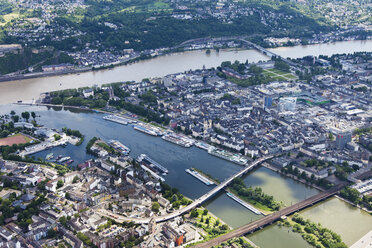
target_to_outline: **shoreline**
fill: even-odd
[[[111,112],[100,110],[87,108],[83,108],[78,106],[74,106],[56,105],[52,104],[34,103],[27,103],[20,102],[18,103],[12,103],[17,105],[32,106],[38,106],[53,107],[68,108],[77,109],[85,111],[89,111],[104,114],[112,114],[116,115],[117,114]],[[316,185],[312,184],[309,183],[304,180],[300,179],[295,176],[290,176],[281,172],[280,170],[272,166],[266,162],[265,162],[260,166],[262,166],[281,175],[294,180],[309,187],[314,188],[320,191],[324,191],[326,190]],[[221,183],[215,180],[217,179],[212,178],[208,175],[207,175],[201,170],[197,168],[191,167],[194,169],[210,180],[216,183],[216,185],[217,185]],[[152,123],[147,123],[143,121],[139,118],[140,119],[129,118],[131,117],[125,117],[145,124],[150,124]],[[166,129],[169,127],[159,125],[163,128]],[[187,136],[188,138],[192,139],[194,138],[188,135]],[[215,157],[222,159],[224,159],[216,156]]]
[[[294,180],[305,185],[309,187],[314,188],[322,192],[326,190],[317,185],[313,184],[311,184],[302,179],[300,179],[297,177],[293,175],[289,174],[285,174],[278,169],[272,166],[265,162],[265,163],[262,164],[262,166],[275,172],[278,173],[278,174]]]
[[[79,69],[68,70],[52,72],[40,72],[30,73],[8,76],[0,76],[0,82],[10,82],[14,81],[48,77],[83,73],[85,72],[102,71],[130,64],[165,56],[180,53],[194,51],[201,51],[210,49],[211,50],[215,50],[215,48],[206,48],[187,50],[180,51],[178,50],[184,43],[187,44],[188,40],[179,45],[171,48],[167,51],[157,55],[153,56],[145,55],[141,59],[141,54],[134,57],[124,61],[117,61],[113,62],[109,65],[98,67],[87,67]],[[329,41],[309,44],[305,46],[308,46],[326,44],[330,44],[338,42],[346,42],[350,40],[343,40],[339,41],[335,41]],[[250,48],[241,46],[239,47],[235,47],[221,48],[220,50],[232,49],[241,50],[257,50],[254,48]],[[305,45],[296,45],[294,46],[280,46],[265,48],[265,49],[288,48],[303,46]],[[367,41],[372,39],[367,39],[363,40],[357,39],[351,41]],[[234,40],[233,36],[230,40]]]

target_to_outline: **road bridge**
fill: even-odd
[[[298,65],[290,60],[287,59],[279,55],[264,48],[254,43],[244,39],[238,39],[241,41],[245,43],[262,53],[270,57],[274,57],[279,58],[284,61],[288,64],[294,67],[297,67]]]
[[[298,66],[299,65],[283,57],[256,44],[247,40],[248,36],[224,36],[226,37],[211,38],[207,37],[203,38],[199,38],[186,41],[177,46],[177,48],[182,47],[188,46],[188,45],[201,43],[212,42],[217,42],[233,40],[237,40],[241,41],[251,47],[255,49],[265,55],[269,57],[274,57],[279,58],[287,63],[292,66],[297,68]]]
[[[305,208],[330,197],[337,193],[342,188],[348,184],[346,183],[342,183],[326,191],[320,193],[295,204],[278,211],[272,214],[267,216],[245,225],[230,232],[226,234],[211,240],[204,243],[193,246],[193,247],[198,248],[205,248],[215,246],[227,241],[235,237],[239,237],[253,232],[266,226],[271,224],[279,219],[283,216],[287,216]]]
[[[237,173],[233,175],[227,179],[199,198],[194,200],[192,203],[185,207],[177,210],[173,212],[166,215],[158,216],[154,217],[156,222],[163,222],[169,220],[186,213],[199,206],[207,200],[214,196],[220,191],[230,184],[235,178],[242,176],[253,169],[261,163],[265,161],[274,157],[273,155],[269,155],[256,160],[250,164],[245,167]],[[103,216],[107,217],[112,218],[119,222],[133,222],[137,224],[148,224],[151,218],[137,218],[127,217],[120,215],[113,214],[112,212],[105,209],[101,209],[97,208],[97,213]]]

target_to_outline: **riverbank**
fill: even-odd
[[[206,55],[205,51],[197,50],[173,53],[134,63],[122,66],[118,66],[109,70],[102,70],[90,71],[76,74],[76,73],[65,75],[19,80],[0,83],[0,105],[23,100],[39,99],[41,93],[74,88],[90,87],[93,85],[100,85],[115,82],[139,81],[145,78],[163,77],[166,75],[204,68],[215,68],[225,61],[233,61],[237,60],[243,63],[248,59],[250,63],[254,63],[267,60],[269,58],[256,50],[221,49],[218,53],[213,50],[210,55]],[[330,56],[337,53],[365,51],[372,51],[372,40],[364,41],[349,41],[312,45],[288,47],[281,47],[269,49],[283,57],[297,58],[309,55],[317,56],[321,54]],[[6,95],[1,93],[6,92]]]
[[[116,114],[111,112],[98,109],[94,109],[84,108],[76,106],[69,106],[59,105],[47,104],[19,103],[15,103],[18,105],[42,106],[50,107],[69,108],[76,109],[84,111],[89,111],[104,114]],[[290,178],[312,188],[314,188],[320,191],[324,191],[324,189],[316,185],[311,184],[300,178],[293,176],[289,176],[285,174],[278,169],[274,167],[267,163],[262,163],[263,167],[267,168],[287,178]],[[221,183],[220,181],[209,174],[198,168],[192,167],[194,169],[202,175],[214,182],[217,185]],[[259,209],[262,213],[267,214],[272,213],[268,209],[248,201],[248,203],[253,205]],[[127,115],[124,117],[140,123],[147,124],[151,124],[153,123],[146,122],[141,118],[133,118]],[[155,125],[156,128],[161,128],[165,130],[169,127],[158,124]],[[186,135],[187,138],[194,139],[190,135]],[[231,192],[235,195],[240,198],[235,192]]]
[[[71,74],[76,74],[90,71],[93,69],[89,68],[81,68],[83,69],[65,70],[61,71],[43,72],[39,72],[23,74],[8,76],[0,76],[0,82],[7,82],[19,80],[23,80],[37,78],[49,77],[56,76],[66,75]]]
[[[209,48],[194,49],[190,50],[180,50],[179,47],[186,41],[179,45],[169,49],[169,50],[153,56],[149,55],[136,55],[135,57],[131,58],[121,61],[116,61],[104,66],[98,67],[86,67],[78,69],[61,71],[45,72],[28,73],[24,74],[7,76],[0,76],[0,82],[7,82],[20,80],[24,80],[38,78],[57,76],[72,74],[76,74],[84,72],[94,71],[98,72],[99,71],[107,70],[122,66],[124,66],[143,61],[147,60],[151,60],[156,58],[179,53],[185,53],[195,51],[205,51]],[[304,46],[305,45],[299,45],[295,46],[281,46],[266,48],[271,51],[276,49],[280,50],[287,49]],[[332,44],[338,42],[348,42],[346,41],[326,41],[326,42],[310,44],[305,46],[312,46],[319,45]],[[242,47],[236,47],[220,49],[223,50],[234,49],[235,51],[250,50],[254,50],[254,48],[249,49]],[[352,40],[355,41],[364,41],[362,40]],[[206,54],[210,56],[210,53]]]
[[[355,207],[360,209],[361,210],[366,212],[371,215],[372,215],[372,211],[369,210],[360,206],[360,205],[355,204],[352,202],[338,195],[335,195],[335,197],[342,201],[343,201]]]
[[[278,222],[279,226],[283,225],[287,227],[291,227],[292,231],[300,234],[305,241],[312,246],[322,248],[329,247],[333,246],[343,248],[347,248],[347,246],[341,239],[340,235],[336,233],[329,229],[323,227],[319,224],[314,223],[307,219],[302,218],[301,216],[296,213],[290,217]]]
[[[276,168],[265,162],[261,165],[279,174],[288,178],[290,178],[301,183],[306,185],[307,186],[314,188],[320,191],[325,191],[325,189],[317,185],[313,184],[310,183],[303,179],[299,178],[298,177],[294,175],[290,175],[283,173],[280,169]]]

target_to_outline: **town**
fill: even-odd
[[[34,105],[61,106],[101,112],[104,121],[122,126],[132,126],[134,131],[157,137],[186,149],[195,146],[214,156],[241,166],[241,171],[222,182],[195,167],[184,171],[210,188],[206,194],[193,200],[166,184],[165,176],[171,172],[167,166],[158,162],[145,153],[134,157],[128,145],[117,140],[105,140],[97,136],[89,140],[85,150],[92,158],[72,166],[73,160],[51,152],[37,160],[29,156],[41,151],[68,144],[79,147],[85,136],[79,131],[66,128],[58,130],[38,125],[36,113],[22,112],[21,116],[14,112],[2,116],[1,167],[3,188],[1,192],[3,217],[0,235],[4,241],[15,245],[30,244],[34,247],[53,246],[133,247],[167,247],[196,245],[205,241],[223,240],[226,247],[255,247],[247,238],[223,239],[232,228],[203,207],[202,203],[224,188],[228,196],[253,213],[269,219],[278,211],[290,209],[258,188],[248,188],[239,180],[240,176],[261,164],[273,171],[320,190],[324,195],[337,193],[344,200],[367,211],[371,212],[371,144],[371,53],[361,53],[315,57],[311,56],[291,60],[289,65],[280,58],[274,57],[269,61],[256,63],[224,62],[216,69],[202,69],[147,79],[140,82],[123,82],[89,88],[67,90],[44,93]],[[306,238],[307,243],[328,247],[325,241]],[[301,218],[294,216],[290,220],[301,224]],[[291,225],[285,219],[282,225]],[[7,205],[13,206],[5,211]]]
[[[276,4],[261,5],[234,1],[206,1],[199,3],[192,1],[173,2],[169,1],[160,1],[153,4],[119,3],[107,8],[108,16],[101,15],[101,5],[94,1],[51,1],[46,3],[31,0],[27,1],[9,1],[0,14],[0,19],[4,33],[4,43],[0,47],[2,69],[0,70],[3,80],[16,79],[25,74],[39,76],[74,72],[78,73],[86,70],[107,68],[174,52],[208,48],[244,47],[243,43],[213,42],[183,46],[182,43],[196,38],[244,35],[252,42],[265,47],[275,47],[325,43],[343,40],[370,39],[370,24],[368,20],[368,7],[358,1],[334,3],[330,2],[324,7],[323,1],[316,2],[312,8],[300,2],[294,3],[300,11],[296,11],[289,5],[285,4],[278,10],[272,7]],[[153,30],[152,27],[164,27],[163,20],[174,24],[176,30],[189,29],[189,23],[194,23],[195,28],[201,21],[209,25],[219,23],[221,30],[208,29],[208,35],[203,25],[193,34],[182,37],[186,32],[176,35],[170,34],[167,27],[161,30]],[[126,18],[134,18],[135,26],[139,26],[139,33],[126,23]],[[164,32],[164,37],[160,41],[156,32]],[[346,14],[340,15],[336,12],[340,8],[344,9]],[[10,61],[16,59],[16,66],[10,66]],[[303,23],[307,28],[298,27],[296,23]],[[22,61],[18,61],[21,56],[28,58]],[[230,25],[230,30],[223,30]],[[9,45],[14,47],[9,50]],[[147,14],[142,16],[142,12]]]

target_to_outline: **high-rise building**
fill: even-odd
[[[352,134],[350,132],[348,133],[341,133],[337,134],[336,139],[336,147],[339,149],[343,149],[347,143],[351,142],[352,138]]]
[[[264,101],[264,107],[266,108],[270,108],[272,105],[272,97],[270,96],[265,96]]]

